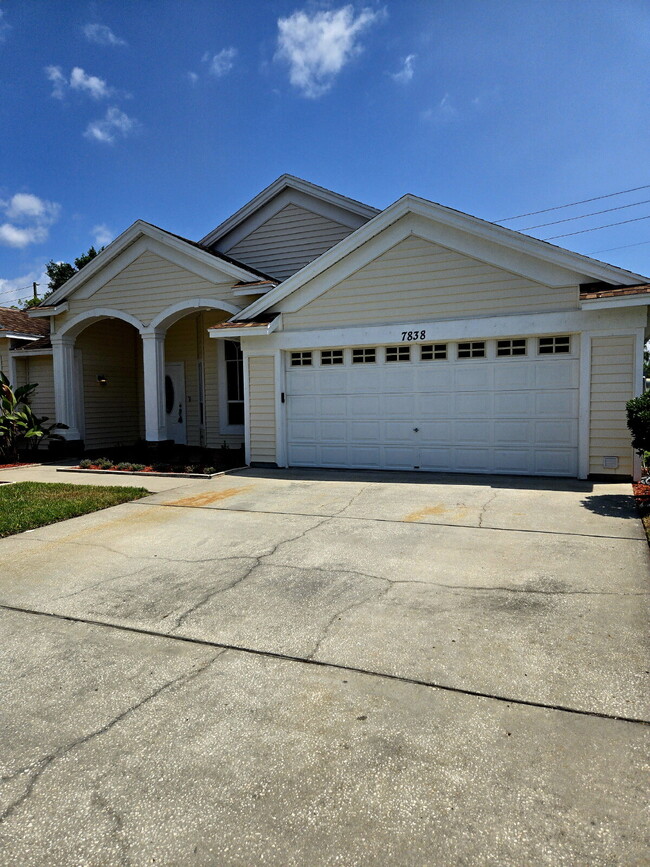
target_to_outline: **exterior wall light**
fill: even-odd
[[[107,381],[106,377],[102,374],[98,374],[97,377],[97,381],[101,387],[105,387],[107,385]]]

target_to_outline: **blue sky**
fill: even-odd
[[[401,0],[359,3],[267,0],[93,0],[0,0],[0,305],[27,294],[21,288],[40,276],[46,260],[71,260],[94,243],[106,243],[139,217],[197,240],[284,171],[382,208],[408,191],[492,221],[650,184],[649,70],[650,6],[645,0]],[[516,229],[611,208],[620,210],[529,231],[542,238],[625,220],[637,222],[558,239],[556,243],[650,275],[650,218],[649,188],[505,224]]]

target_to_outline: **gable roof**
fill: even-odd
[[[379,213],[378,209],[289,174],[283,174],[232,215],[201,239],[201,244],[212,246],[281,193],[286,190],[293,190],[298,193],[303,193],[328,204],[333,205],[356,215],[365,221],[371,219]]]
[[[208,249],[202,244],[188,239],[141,220],[137,220],[92,260],[47,298],[46,302],[38,307],[53,307],[73,293],[115,259],[139,238],[146,237],[180,251],[202,263],[241,282],[255,282],[261,279],[275,281],[263,272],[243,264],[225,254]]]
[[[449,230],[463,233],[479,242],[495,245],[581,275],[585,275],[594,280],[622,286],[649,282],[646,277],[565,249],[549,243],[410,194],[406,194],[319,257],[247,307],[238,316],[239,320],[259,315],[281,301],[408,214],[423,217]]]
[[[31,319],[26,311],[21,311],[10,308],[0,307],[0,336],[7,336],[9,335],[17,337],[24,336],[31,338],[40,338],[49,335],[49,322],[38,319]],[[34,342],[30,338],[30,343]]]

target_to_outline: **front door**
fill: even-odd
[[[165,364],[165,402],[167,438],[178,444],[186,445],[186,412],[185,389],[185,374],[183,361]]]

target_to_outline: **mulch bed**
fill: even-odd
[[[648,539],[650,545],[650,485],[635,481],[632,485],[634,498]]]
[[[10,463],[0,464],[0,470],[14,468],[35,466],[36,464],[29,462],[18,462],[14,463]]]

